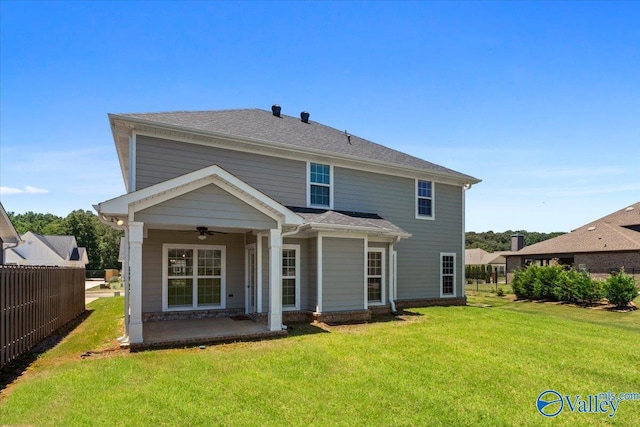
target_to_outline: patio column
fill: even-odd
[[[129,301],[130,305],[129,328],[129,343],[143,343],[143,328],[141,316],[142,294],[142,264],[143,222],[129,222],[129,247],[130,289]]]
[[[282,246],[282,237],[280,229],[271,229],[269,239],[269,261],[270,265],[269,290],[269,302],[268,329],[271,331],[278,331],[282,329],[282,254],[281,250]]]

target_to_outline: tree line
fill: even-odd
[[[504,232],[495,232],[491,231],[485,232],[466,232],[465,241],[465,249],[480,248],[488,252],[507,251],[511,249],[511,236],[515,234],[520,234],[524,236],[525,247],[566,233],[564,232],[553,232],[549,233],[533,232],[529,232],[525,230],[512,231],[511,229]]]
[[[124,232],[112,228],[99,221],[97,215],[87,210],[74,210],[64,218],[48,213],[35,213],[31,211],[21,214],[16,214],[12,212],[7,213],[17,232],[23,234],[29,231],[43,235],[65,235],[74,236],[79,247],[86,247],[89,262],[85,269],[90,270],[99,270],[113,268],[119,269],[121,267],[118,259],[120,239]]]

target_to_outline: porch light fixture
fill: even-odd
[[[206,235],[204,234],[199,234],[198,237],[198,239],[202,241],[206,239]]]
[[[122,219],[118,218],[116,222],[116,223],[118,226],[122,226],[124,223],[124,221]]]

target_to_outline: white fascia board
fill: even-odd
[[[159,133],[153,130],[162,130],[175,133],[170,136],[172,140],[212,146],[246,152],[302,161],[312,160],[341,167],[415,179],[417,177],[421,179],[430,180],[446,184],[461,186],[476,184],[482,180],[469,176],[461,177],[438,171],[428,171],[423,169],[370,159],[363,159],[359,157],[323,151],[310,148],[294,147],[288,144],[246,137],[239,137],[217,132],[197,130],[181,126],[165,125],[155,122],[142,119],[116,116],[112,118],[122,122],[127,122],[136,129],[136,134],[166,139],[170,138],[167,134]],[[231,147],[208,140],[212,137],[232,142],[245,144],[250,147]],[[271,154],[265,151],[265,147],[281,150],[282,152]],[[147,129],[136,127],[137,124],[147,127]],[[199,140],[193,136],[200,136]]]
[[[130,206],[134,212],[145,209],[210,184],[214,184],[278,222],[289,225],[303,225],[303,220],[300,216],[226,171],[217,165],[213,165],[195,171],[101,203],[98,206],[100,214],[107,216],[128,216]]]

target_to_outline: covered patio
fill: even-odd
[[[230,317],[218,317],[165,321],[152,321],[144,323],[143,334],[143,343],[131,344],[131,349],[137,349],[159,347],[172,347],[186,345],[239,341],[277,337],[287,335],[287,330],[269,331],[266,322],[255,321],[247,316],[232,316]]]

